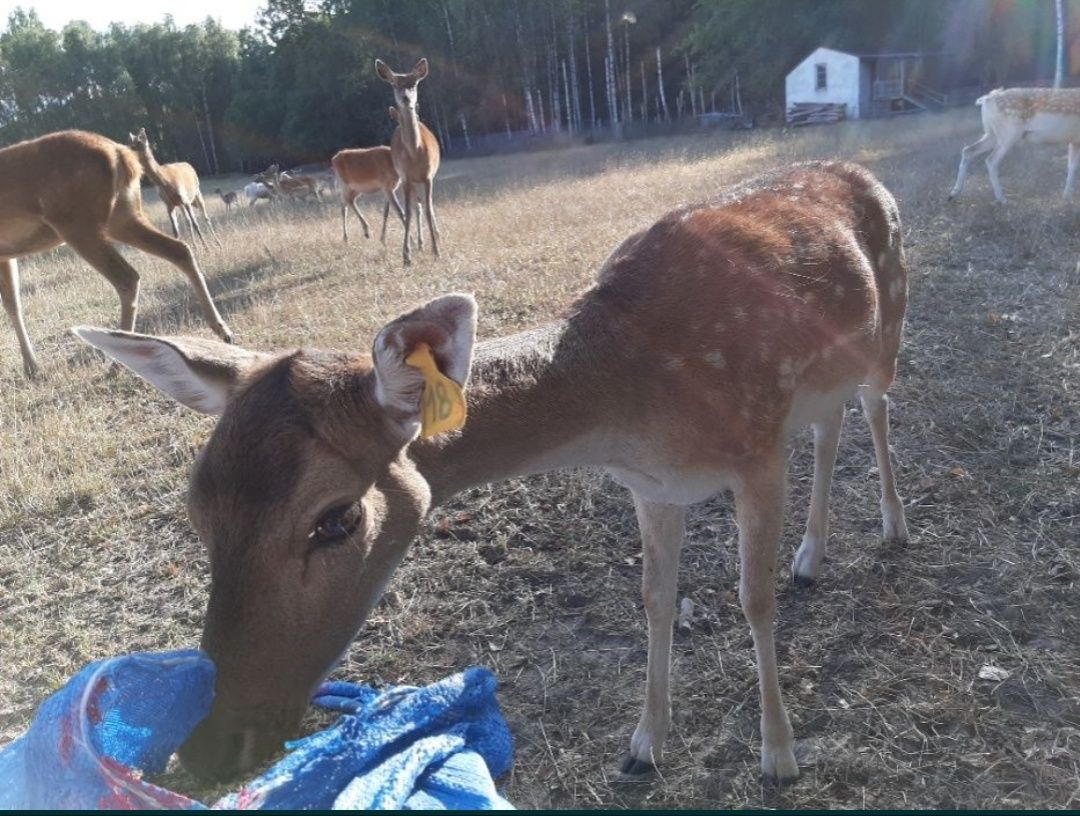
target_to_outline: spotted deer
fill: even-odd
[[[984,134],[978,141],[963,148],[956,182],[949,195],[950,199],[959,195],[963,188],[969,164],[977,156],[988,153],[986,163],[995,198],[1000,204],[1006,201],[998,173],[999,165],[1011,148],[1021,140],[1036,144],[1068,144],[1068,170],[1063,194],[1067,198],[1072,196],[1077,165],[1080,160],[1080,89],[1012,88],[996,90],[978,99],[976,103],[981,109]]]
[[[19,289],[18,258],[66,244],[112,284],[120,299],[120,329],[134,330],[141,276],[112,242],[123,243],[168,261],[186,276],[195,293],[207,323],[222,339],[231,340],[231,333],[215,307],[205,279],[188,245],[155,229],[144,214],[139,183],[143,173],[134,151],[100,135],[79,131],[63,131],[0,148],[0,299],[14,328],[20,346],[25,376],[33,378],[39,369],[24,321]]]
[[[687,507],[728,488],[734,493],[741,572],[738,591],[756,651],[761,711],[761,770],[770,779],[785,781],[798,777],[791,726],[781,698],[773,632],[778,549],[785,505],[786,438],[807,423],[814,427],[815,463],[809,518],[793,567],[795,581],[811,582],[821,574],[826,545],[828,496],[846,400],[858,392],[869,420],[881,483],[884,536],[906,540],[905,518],[890,462],[886,392],[894,378],[908,289],[898,211],[892,196],[866,169],[850,163],[817,163],[758,179],[712,201],[672,212],[624,241],[606,261],[596,282],[558,323],[475,345],[476,303],[464,293],[442,296],[390,321],[378,332],[370,355],[306,350],[264,355],[206,341],[79,328],[77,333],[181,403],[221,418],[195,464],[189,492],[190,519],[210,552],[211,585],[202,644],[219,668],[213,709],[182,749],[182,760],[196,773],[218,777],[249,768],[297,728],[313,688],[332,669],[381,595],[427,513],[467,488],[563,467],[602,467],[632,492],[643,544],[643,597],[649,631],[645,700],[623,771],[641,774],[659,761],[670,723],[669,672],[678,565]],[[419,367],[424,358],[464,393],[469,412],[461,428],[428,436],[431,383]]]

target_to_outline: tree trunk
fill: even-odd
[[[583,128],[583,120],[580,96],[580,87],[576,56],[574,16],[568,9],[567,18],[567,32],[570,63],[570,85],[572,92],[572,104],[576,129],[579,133]]]
[[[662,70],[662,66],[661,47],[656,47],[656,58],[658,83],[659,105],[663,112],[663,118],[665,122],[669,120],[669,112],[664,89]]]
[[[626,83],[626,95],[624,107],[624,120],[628,121],[632,121],[633,116],[632,99],[631,78],[632,74],[631,69],[629,51],[629,33],[630,23],[624,21],[624,68]]]
[[[597,125],[597,116],[593,74],[591,64],[591,51],[589,43],[588,24],[588,16],[586,11],[583,16],[584,22],[584,38],[589,99],[590,105],[591,123],[590,128],[595,129]]]
[[[510,113],[507,98],[505,92],[502,95],[502,100],[504,108],[505,124],[508,140],[512,140],[512,134],[510,118]]]
[[[540,132],[538,120],[535,109],[532,93],[530,88],[527,84],[524,88],[525,106],[527,119],[530,133],[534,135]]]
[[[1066,69],[1066,63],[1067,57],[1065,47],[1066,21],[1064,4],[1064,0],[1056,0],[1057,40],[1057,51],[1054,87],[1059,89],[1063,86]]]
[[[571,97],[568,72],[565,58],[561,63],[564,92],[563,99],[568,132],[573,134],[575,125],[571,101]]]
[[[206,95],[205,84],[202,87],[202,99],[204,115],[206,121],[212,164],[212,173],[216,175],[221,172],[217,155],[213,127]]]
[[[468,130],[466,118],[465,114],[463,112],[459,114],[459,119],[465,143],[466,151],[471,151],[471,142]]]
[[[618,92],[616,80],[616,62],[614,40],[610,14],[610,0],[605,0],[605,16],[607,49],[606,68],[606,75],[608,94],[610,126],[615,129],[620,122]]]
[[[641,90],[642,94],[641,103],[641,121],[646,124],[648,120],[648,107],[645,60],[642,60],[640,64],[641,72]]]

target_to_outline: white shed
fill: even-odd
[[[786,108],[790,110],[794,104],[845,104],[847,118],[859,118],[870,114],[871,70],[869,64],[857,55],[820,46],[788,73],[785,85]]]
[[[854,119],[940,108],[946,104],[946,96],[931,86],[932,78],[939,75],[945,54],[913,51],[877,53],[849,52],[827,47],[818,47],[787,74],[785,86],[785,107],[790,112],[795,105],[844,105],[846,118]]]

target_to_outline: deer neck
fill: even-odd
[[[145,173],[152,183],[159,188],[167,188],[172,187],[164,177],[161,166],[156,160],[151,151],[148,149],[144,151],[138,151],[139,158]]]
[[[410,155],[415,155],[422,150],[421,126],[416,109],[412,109],[400,104],[398,108],[399,116],[399,124],[402,134],[404,146]]]
[[[621,403],[615,389],[597,389],[596,365],[607,356],[594,334],[587,347],[579,328],[570,321],[479,344],[467,392],[469,417],[460,433],[412,442],[408,452],[431,489],[433,507],[470,487],[567,467],[605,465]]]

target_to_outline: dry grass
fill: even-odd
[[[360,239],[343,246],[335,206],[219,214],[226,250],[200,254],[219,305],[245,345],[268,348],[303,344],[364,349],[383,322],[418,301],[453,288],[477,293],[484,337],[527,326],[556,314],[591,278],[608,251],[635,227],[748,174],[801,158],[844,157],[866,162],[900,200],[913,276],[909,328],[894,396],[894,444],[913,537],[907,548],[881,545],[871,444],[861,419],[849,419],[836,474],[830,561],[815,590],[780,589],[780,672],[799,742],[804,779],[781,794],[761,789],[757,774],[757,694],[749,636],[735,597],[737,570],[729,500],[722,497],[692,510],[679,589],[699,610],[693,630],[675,643],[674,729],[660,777],[648,783],[621,784],[615,772],[638,713],[643,688],[645,632],[638,592],[639,548],[629,496],[601,474],[556,474],[475,491],[436,512],[340,672],[349,679],[426,682],[475,662],[493,667],[519,748],[507,795],[520,806],[1073,807],[1080,805],[1080,696],[1078,372],[1080,368],[1080,213],[1059,198],[1065,151],[1018,151],[1006,168],[1007,208],[992,205],[984,174],[975,173],[961,202],[944,201],[961,145],[977,134],[976,116],[966,113],[824,128],[809,132],[706,136],[445,164],[439,189],[446,257],[403,270],[399,258],[400,226],[392,225],[390,250]],[[213,426],[125,374],[110,376],[100,358],[77,346],[65,329],[77,323],[113,324],[119,307],[106,282],[64,249],[24,262],[25,310],[46,372],[40,383],[23,383],[11,330],[0,328],[0,743],[25,728],[38,701],[86,661],[120,652],[188,646],[197,641],[207,581],[207,562],[185,519],[183,490],[193,454]],[[145,280],[140,329],[209,335],[179,273],[141,254],[134,259]],[[812,458],[804,436],[794,445],[785,561],[804,524]],[[977,679],[988,663],[1010,673],[1004,682]],[[458,536],[437,537],[434,523],[449,518]]]

